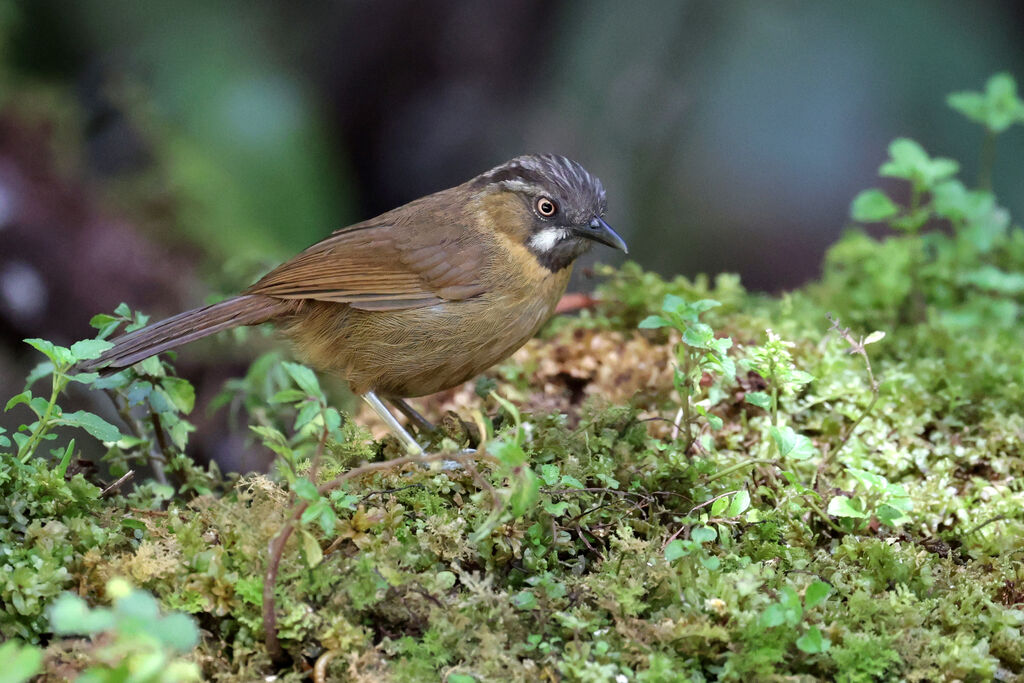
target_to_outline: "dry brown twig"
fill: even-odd
[[[873,410],[880,397],[880,383],[875,377],[865,346],[873,340],[869,337],[854,337],[849,328],[841,327],[839,319],[828,313],[827,317],[831,324],[828,332],[834,332],[848,343],[850,347],[847,353],[861,356],[864,361],[870,384],[872,399],[857,418],[845,428],[836,446],[826,451],[823,455],[814,477],[812,488],[818,488],[818,484],[824,471],[828,464],[849,441],[860,424]]]

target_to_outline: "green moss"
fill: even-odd
[[[776,298],[746,293],[734,276],[663,279],[632,264],[606,274],[596,307],[575,318],[563,318],[477,384],[422,401],[432,418],[452,408],[482,432],[488,457],[469,467],[403,465],[355,476],[325,496],[309,478],[318,452],[318,485],[393,452],[333,409],[310,371],[267,356],[230,389],[230,398],[249,410],[261,441],[280,455],[273,476],[224,477],[215,469],[198,469],[177,451],[169,461],[177,487],[144,482],[134,491],[104,496],[81,476],[63,477],[64,452],[15,457],[11,439],[0,433],[0,635],[36,642],[51,637],[46,610],[62,591],[75,590],[95,604],[108,578],[125,576],[171,609],[193,614],[206,635],[194,655],[208,678],[251,681],[272,671],[264,643],[262,604],[269,543],[304,504],[280,563],[275,588],[277,632],[290,663],[281,680],[300,680],[315,659],[330,656],[329,675],[339,680],[630,680],[986,680],[1024,676],[1024,573],[1020,561],[1024,362],[1023,287],[1024,232],[1010,224],[989,193],[963,188],[948,160],[932,159],[913,142],[897,141],[883,170],[911,184],[912,205],[903,208],[874,191],[854,203],[855,218],[887,221],[891,230],[879,239],[853,229],[829,252],[821,282]],[[107,457],[125,467],[149,452],[153,433],[118,440]],[[184,397],[189,391],[156,363],[149,369]],[[112,384],[137,393],[144,380],[127,376]],[[166,401],[159,409],[175,416],[182,407]],[[948,228],[923,233],[928,221]]]

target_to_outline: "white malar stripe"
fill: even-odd
[[[549,251],[557,244],[569,236],[568,231],[560,228],[547,228],[538,232],[531,237],[529,241],[530,247],[537,251],[544,252]]]

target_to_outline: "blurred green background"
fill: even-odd
[[[0,0],[0,384],[15,394],[25,367],[36,360],[19,340],[37,335],[63,343],[89,335],[88,318],[123,301],[159,317],[201,303],[212,293],[237,291],[265,269],[337,228],[462,181],[519,153],[556,152],[575,158],[603,180],[609,195],[609,222],[627,238],[633,259],[660,273],[738,271],[749,288],[779,292],[816,276],[822,254],[847,225],[850,199],[873,184],[888,141],[903,134],[919,140],[931,154],[962,159],[965,179],[975,174],[982,133],[943,104],[948,92],[981,89],[987,76],[1002,69],[1024,77],[1024,6],[1017,2],[891,1],[726,3],[707,0],[649,2],[516,0],[498,3],[341,0],[333,2],[238,1]],[[1002,141],[995,177],[995,192],[1016,216],[1024,210],[1021,133],[1012,131]],[[241,365],[212,374],[211,384],[240,371]],[[606,249],[591,256],[615,261]],[[590,285],[578,274],[575,289]]]

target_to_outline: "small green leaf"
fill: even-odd
[[[26,377],[25,386],[27,388],[32,386],[39,380],[52,374],[54,370],[54,364],[50,361],[43,361],[37,365],[30,371]]]
[[[545,464],[541,466],[540,476],[541,478],[547,486],[553,486],[559,481],[560,471],[557,465],[551,464]]]
[[[771,427],[769,431],[778,448],[780,457],[796,460],[805,460],[815,456],[818,452],[811,441],[806,437],[796,433],[790,426],[786,425],[782,427]]]
[[[672,322],[658,315],[650,315],[639,323],[638,328],[641,329],[656,329],[666,327],[674,327]]]
[[[307,478],[303,477],[295,480],[292,485],[292,489],[299,498],[312,502],[320,499],[320,495],[315,484]]]
[[[819,580],[811,583],[805,591],[804,600],[804,605],[806,610],[812,609],[825,600],[832,591],[832,586],[825,582]]]
[[[759,625],[763,628],[770,628],[778,626],[785,623],[785,611],[782,605],[777,603],[773,603],[764,609],[759,618]]]
[[[581,489],[585,488],[584,484],[580,481],[574,477],[570,475],[563,475],[561,478],[561,484],[568,487],[577,489]]]
[[[555,517],[559,517],[565,514],[569,506],[567,502],[561,501],[563,502],[545,504],[544,508],[545,512]]]
[[[861,192],[854,199],[851,205],[850,213],[853,220],[866,223],[884,221],[898,214],[899,208],[885,193],[878,189],[870,189]]]
[[[101,378],[100,374],[95,372],[79,372],[67,375],[70,380],[84,384],[92,384]],[[50,374],[48,370],[46,374]],[[95,387],[99,389],[103,387]],[[52,365],[50,370],[52,372]]]
[[[474,391],[479,398],[487,398],[490,393],[496,391],[497,387],[497,382],[494,378],[482,376],[476,380],[474,387]]]
[[[447,683],[476,683],[477,679],[473,675],[458,673],[450,673],[447,677]]]
[[[710,510],[710,515],[713,517],[719,517],[724,513],[729,504],[729,496],[726,496],[719,498],[712,503]]]
[[[38,396],[34,396],[28,402],[29,408],[40,418],[46,413],[49,403],[44,397]],[[60,406],[54,405],[52,415],[55,417],[59,417],[61,413]]]
[[[74,451],[75,443],[75,439],[71,439],[67,446],[64,450],[58,463],[56,470],[59,477],[63,478],[65,475]]]
[[[113,343],[104,340],[94,339],[86,339],[74,343],[70,348],[71,353],[75,361],[87,360],[98,358],[106,351],[113,347]]]
[[[972,120],[983,125],[994,134],[1002,133],[1013,124],[1024,122],[1024,104],[1018,96],[1016,82],[1010,74],[1005,72],[993,75],[987,81],[984,93],[970,92],[961,92],[950,94],[947,98],[948,105]]]
[[[26,390],[10,398],[5,407],[5,413],[16,406],[22,404],[29,404],[32,399],[31,391]]]
[[[789,388],[797,388],[814,381],[815,377],[809,373],[799,370],[789,370],[786,382]]]
[[[98,330],[100,337],[106,337],[122,322],[122,318],[107,314],[101,313],[93,316],[89,321],[90,326]]]
[[[663,299],[661,308],[663,312],[676,315],[682,315],[687,311],[688,307],[686,300],[678,295],[666,294]]]
[[[487,448],[488,452],[499,460],[504,465],[508,467],[517,467],[523,465],[527,460],[527,455],[520,445],[514,441],[505,439],[498,439],[488,443]]]
[[[0,646],[0,662],[3,662],[3,669],[0,673],[0,680],[4,683],[24,683],[30,680],[40,671],[43,658],[43,652],[40,648],[13,640],[9,640]]]
[[[321,413],[321,407],[318,401],[312,400],[306,400],[297,413],[293,429],[298,431],[311,422]]]
[[[714,334],[713,330],[709,325],[699,322],[694,322],[687,326],[682,335],[682,341],[687,345],[696,348],[707,348],[714,339]]]
[[[797,639],[796,643],[798,648],[805,653],[813,654],[826,652],[830,647],[831,641],[823,636],[818,628],[812,626],[804,635]]]
[[[702,526],[694,528],[691,532],[691,539],[697,543],[704,543],[714,541],[718,535],[716,530],[711,527]]]
[[[690,554],[690,549],[679,539],[674,539],[665,547],[664,554],[666,561],[671,562]]]
[[[880,490],[885,490],[889,485],[888,480],[882,475],[858,468],[850,467],[846,468],[847,473],[854,477],[859,482],[869,489]]]
[[[746,402],[766,410],[769,410],[771,406],[771,398],[768,393],[760,391],[746,393],[745,398]]]
[[[512,596],[512,604],[520,610],[532,610],[537,608],[538,604],[536,597],[533,592],[527,590],[523,590]]]
[[[152,377],[161,377],[166,375],[162,362],[158,356],[152,356],[139,362],[136,366],[140,374]]]
[[[329,508],[329,503],[324,499],[320,499],[307,507],[302,513],[300,517],[300,523],[305,525],[317,520],[325,508]]]
[[[910,181],[917,190],[929,190],[941,181],[949,179],[958,172],[959,166],[955,161],[944,158],[931,158],[915,140],[900,138],[890,144],[889,151],[891,159],[882,165],[879,171],[880,175],[900,178]]]
[[[91,635],[113,628],[115,621],[114,615],[110,610],[101,608],[90,609],[83,599],[70,593],[64,593],[58,597],[50,609],[49,615],[51,628],[59,635]]]
[[[311,369],[301,364],[285,361],[282,366],[299,387],[309,396],[317,398],[321,398],[322,394],[317,377]]]
[[[694,407],[697,413],[705,419],[713,430],[720,429],[723,423],[722,419],[716,415],[709,413],[706,408],[702,403],[698,403]]]
[[[182,378],[174,377],[166,377],[161,380],[160,384],[174,405],[181,413],[188,414],[193,410],[195,399],[195,392],[194,388],[190,382]]]
[[[318,523],[325,536],[332,537],[336,534],[337,521],[337,517],[333,508],[327,500],[322,499],[315,504],[324,506],[318,517]]]
[[[286,403],[292,403],[304,400],[307,397],[305,393],[297,389],[285,389],[274,394],[274,395],[270,400],[270,402],[275,404]]]
[[[184,420],[177,419],[173,416],[165,416],[165,425],[169,422],[171,423],[167,430],[172,442],[178,450],[184,451],[187,444],[188,434],[195,431],[195,427],[190,423]]]
[[[315,537],[307,529],[300,529],[300,535],[302,551],[308,566],[312,568],[320,564],[323,558],[323,553],[319,543]]]
[[[509,498],[509,511],[514,517],[518,517],[533,508],[539,495],[539,482],[533,469],[523,467]]]
[[[173,401],[166,391],[160,386],[155,386],[147,396],[148,402],[153,411],[162,415],[169,414],[176,412],[176,408]]]
[[[81,410],[70,413],[64,413],[57,423],[82,428],[100,441],[109,442],[115,442],[123,438],[118,428],[93,413]]]
[[[336,436],[342,422],[341,414],[337,409],[328,407],[322,413],[326,428],[330,434]]]
[[[863,345],[867,345],[879,342],[886,336],[886,332],[876,330],[869,334],[863,341]]]
[[[357,509],[357,504],[361,499],[360,497],[342,489],[335,489],[329,495],[332,505],[335,510],[351,510],[353,511]]]
[[[791,625],[796,625],[801,619],[803,615],[803,608],[801,601],[794,588],[788,585],[782,587],[779,593],[780,598],[779,603],[783,608],[786,621]]]
[[[727,514],[730,518],[739,516],[749,508],[751,500],[749,492],[745,489],[738,491],[733,498]]]
[[[973,285],[981,289],[1008,296],[1015,296],[1024,292],[1024,274],[1016,272],[1007,272],[991,265],[983,265],[981,267],[965,273],[958,278],[960,282]]]
[[[772,426],[768,432],[776,444],[779,452],[780,457],[785,457],[795,448],[797,435],[791,427],[787,426],[780,427]]]
[[[451,589],[455,584],[457,580],[456,573],[446,570],[438,572],[435,578],[438,588],[445,590]]]
[[[36,338],[32,338],[28,339],[23,339],[24,342],[42,353],[55,363],[57,363],[58,359],[54,344],[48,340]],[[68,353],[70,356],[70,352],[68,349]]]
[[[191,617],[182,613],[172,613],[160,619],[156,624],[154,632],[163,644],[179,652],[186,653],[194,649],[199,644],[199,632],[195,620]]]
[[[703,566],[710,571],[717,571],[721,566],[721,561],[719,557],[715,556],[706,556],[700,558],[700,561]]]
[[[852,501],[847,496],[839,495],[832,498],[829,503],[827,511],[831,515],[839,517],[852,518],[867,518],[869,515],[861,509],[863,506],[859,499]]]
[[[499,395],[496,391],[493,391],[488,395],[499,404],[512,418],[513,422],[517,429],[520,427],[522,421],[520,412],[515,404]]]
[[[877,509],[876,514],[879,520],[884,524],[888,526],[895,527],[910,521],[910,517],[897,507],[891,504],[892,501],[880,504]],[[906,499],[908,503],[910,499]]]

